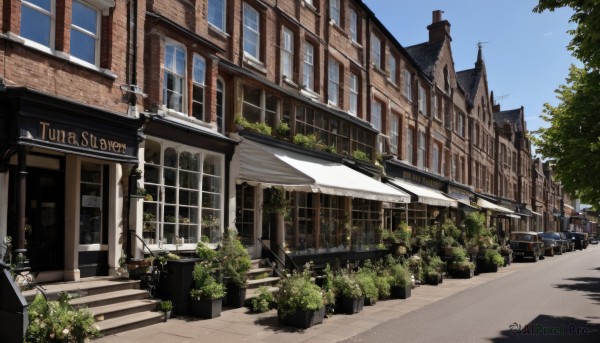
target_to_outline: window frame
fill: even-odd
[[[359,42],[359,19],[357,11],[352,8],[349,8],[349,34],[351,41],[358,44]]]
[[[242,26],[242,42],[243,40],[242,48],[244,55],[248,57],[256,60],[261,62],[261,13],[257,9],[245,2],[243,3]],[[246,16],[251,14],[256,16],[255,21],[256,27],[249,26],[251,18]],[[255,44],[255,50],[256,50],[254,54],[250,51],[247,50],[247,44]],[[252,36],[254,39],[251,40]]]
[[[293,31],[283,25],[282,29],[281,44],[281,73],[282,77],[286,78],[291,81],[293,80],[294,54],[294,35]]]
[[[162,87],[163,91],[163,99],[162,104],[169,110],[171,110],[183,115],[188,113],[187,104],[187,50],[186,46],[172,39],[166,39],[165,42],[163,70],[163,83]],[[176,78],[181,80],[181,89],[180,93],[181,99],[181,109],[180,111],[175,108],[169,106],[166,95],[167,89],[167,80],[166,75],[168,71],[176,77]],[[176,67],[177,59],[177,50],[182,50],[184,55],[183,68],[183,76],[176,73],[177,65]],[[167,49],[171,46],[174,48],[173,55],[175,70],[169,70],[167,67]]]
[[[207,119],[206,102],[206,93],[207,89],[206,84],[206,59],[200,55],[196,53],[193,54],[192,69],[192,96],[191,100],[192,112],[192,116],[199,120],[210,122],[210,113],[208,113],[208,117]],[[204,65],[202,80],[196,80],[196,61],[202,61]],[[202,101],[200,102],[196,101],[194,94],[196,86],[202,89]],[[202,107],[202,112],[200,119],[194,110],[194,103],[200,103]]]
[[[329,0],[329,18],[333,23],[339,27],[341,26],[341,0]]]
[[[418,132],[417,153],[417,167],[422,169],[426,167],[427,163],[426,158],[426,145],[427,145],[425,132],[421,131]]]
[[[332,106],[339,107],[340,105],[340,63],[336,60],[329,56],[328,63],[328,94],[327,103]],[[334,73],[334,75],[331,74]]]
[[[221,6],[217,6],[213,1],[217,1],[215,0],[208,0],[207,9],[207,21],[210,27],[212,27],[222,32],[226,32],[227,18],[227,0],[218,0],[221,1]],[[221,8],[215,8],[218,10],[220,9],[221,15],[222,27],[212,22],[211,21],[211,7],[215,9],[214,5]],[[210,5],[212,1],[213,6]]]
[[[360,91],[360,87],[359,83],[360,83],[358,75],[355,73],[351,72],[349,79],[349,96],[350,94],[349,103],[349,108],[348,112],[354,116],[358,116],[359,100]]]
[[[418,87],[419,91],[418,102],[418,106],[419,112],[423,114],[424,116],[428,116],[427,107],[427,92],[425,88],[421,83]]]
[[[70,32],[70,39],[69,43],[70,49],[70,53],[71,57],[76,59],[81,62],[86,63],[90,65],[95,67],[99,67],[100,53],[100,49],[102,21],[102,10],[85,1],[79,0],[72,0],[73,3],[77,2],[83,6],[94,11],[96,15],[96,21],[95,25],[96,33],[91,32],[85,29],[74,24],[72,19],[71,21]],[[73,53],[74,48],[73,39],[73,30],[81,33],[88,37],[93,39],[94,43],[94,61],[92,62],[80,57],[75,56]],[[73,6],[72,4],[71,13],[71,18],[73,18]]]
[[[45,9],[40,7],[35,4],[30,2],[27,0],[21,0],[21,4],[20,8],[21,12],[20,29],[20,34],[22,38],[26,40],[27,43],[39,49],[51,52],[55,50],[56,13],[56,0],[50,0],[50,13]],[[22,35],[24,22],[27,24],[25,20],[23,20],[23,6],[27,7],[39,14],[41,14],[49,18],[50,31],[48,39],[50,44],[46,45],[35,40]]]
[[[383,132],[383,120],[384,114],[383,116],[384,107],[381,102],[377,101],[378,100],[373,100],[371,104],[371,125],[380,132]]]
[[[382,42],[380,38],[374,33],[372,31],[371,36],[371,47],[370,51],[371,55],[371,61],[374,66],[378,69],[382,70]]]
[[[414,165],[414,142],[415,136],[414,134],[415,130],[412,126],[407,128],[406,147],[407,159],[409,163],[409,164]]]
[[[390,148],[390,152],[395,155],[399,154],[398,153],[399,139],[399,117],[397,114],[393,113],[390,116],[390,126],[389,130]]]
[[[314,79],[314,66],[315,64],[314,45],[307,41],[304,41],[303,48],[303,85],[305,89],[312,92],[315,88]]]
[[[404,71],[404,83],[403,92],[404,96],[408,99],[408,101],[412,102],[412,75],[409,70],[405,68]]]
[[[216,119],[217,131],[225,135],[226,129],[226,101],[225,103],[226,95],[226,85],[224,80],[219,76],[216,81]],[[221,93],[221,101],[219,101],[219,93]],[[219,126],[219,122],[221,122],[220,128]]]
[[[389,76],[389,80],[392,84],[396,86],[398,85],[397,64],[397,60],[395,55],[391,53],[390,53],[388,61]]]

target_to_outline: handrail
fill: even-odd
[[[134,235],[143,245],[143,248],[145,248],[149,251],[150,255],[154,258],[156,258],[155,254],[152,251],[146,244],[140,236],[133,230],[129,230],[129,233]],[[141,250],[144,251],[144,249]]]
[[[286,261],[289,260],[291,264],[292,269],[296,271],[300,271],[299,267],[298,267],[294,261],[285,251],[285,250],[280,247],[279,244],[275,243],[275,247],[284,254]]]
[[[261,237],[257,237],[257,240],[263,249],[264,250],[269,254],[270,258],[274,258],[276,262],[276,266],[275,268],[277,273],[281,276],[283,275],[282,269],[277,266],[280,265],[285,269],[285,263],[268,247],[262,242]]]

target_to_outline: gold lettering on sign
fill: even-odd
[[[96,136],[95,134],[88,131],[83,131],[79,132],[75,130],[68,130],[55,128],[48,122],[40,121],[40,139],[44,141],[53,142],[74,146],[89,147],[98,150],[124,154],[126,154],[127,148],[127,144],[125,143]]]

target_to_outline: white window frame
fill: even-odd
[[[390,127],[389,131],[390,143],[390,152],[395,155],[399,154],[398,153],[398,144],[399,136],[398,134],[399,120],[398,116],[395,114],[391,114],[390,119]]]
[[[392,54],[390,53],[388,62],[389,70],[389,80],[392,84],[397,85],[397,62],[396,57]]]
[[[419,110],[422,114],[426,116],[428,115],[427,110],[427,95],[425,87],[423,85],[419,85],[419,95],[418,104]]]
[[[350,97],[349,108],[349,113],[354,116],[357,116],[358,112],[359,87],[359,80],[358,75],[354,74],[356,73],[352,73],[350,74],[349,83],[349,93]]]
[[[372,101],[371,110],[371,123],[374,128],[381,132],[382,130],[383,107],[381,103],[375,100]]]
[[[72,23],[70,28],[71,32],[75,30],[93,39],[94,41],[94,60],[95,61],[91,62],[72,55],[73,49],[73,41],[74,40],[70,39],[70,45],[71,57],[76,59],[81,62],[95,66],[99,65],[101,30],[101,11],[99,8],[95,7],[84,1],[78,0],[73,0],[73,2],[77,2],[83,6],[88,8],[92,10],[96,13],[96,33],[91,32],[87,30]],[[71,10],[71,18],[73,14]]]
[[[227,0],[208,0],[208,10],[207,21],[212,27],[224,32],[226,31],[226,18]],[[216,11],[216,14],[220,14],[221,18],[222,26],[219,26],[218,24],[211,21],[211,12]]]
[[[339,82],[340,84],[339,78],[340,74],[339,69],[339,63],[335,60],[329,57],[328,66],[328,104],[334,106],[339,106]]]
[[[168,39],[165,43],[165,47],[164,58],[165,58],[163,74],[164,75],[163,84],[163,105],[168,109],[172,110],[181,114],[187,113],[187,95],[186,97],[187,91],[186,83],[187,77],[186,78],[187,62],[187,52],[185,46],[173,40]],[[172,74],[177,80],[181,80],[181,89],[179,95],[181,99],[180,101],[181,105],[181,110],[179,111],[171,105],[167,103],[167,91],[168,91],[166,87],[167,83],[166,76],[167,73]],[[177,59],[177,52],[178,50],[183,52],[184,56],[183,69],[183,74],[179,74],[176,72],[177,66],[176,67]],[[167,68],[166,53],[169,47],[173,47],[173,56],[175,69],[171,70]]]
[[[55,30],[56,4],[55,0],[50,0],[51,2],[50,7],[51,11],[50,12],[26,0],[21,0],[21,8],[25,6],[33,10],[50,18],[50,26],[49,45],[45,45],[36,41],[23,37],[22,38],[26,40],[27,44],[35,47],[35,48],[49,52],[53,52],[55,45]],[[22,17],[20,26],[22,27],[23,23]]]
[[[329,13],[330,19],[330,20],[338,26],[340,26],[341,9],[340,0],[331,0],[329,1],[330,7]]]
[[[308,42],[304,42],[303,57],[303,85],[307,91],[314,91],[314,46]]]
[[[294,36],[292,31],[285,27],[284,26],[282,30],[281,59],[281,70],[282,76],[286,78],[291,81],[293,77],[293,58],[294,50],[293,52],[294,40]]]
[[[358,15],[356,11],[350,7],[349,12],[349,27],[350,37],[352,41],[353,42],[358,43]]]
[[[441,159],[441,154],[440,147],[437,143],[433,143],[433,152],[432,150],[433,157],[432,166],[433,172],[438,174],[440,173]]]
[[[409,101],[412,101],[412,75],[408,69],[404,69],[404,94]]]
[[[199,87],[203,90],[201,102],[195,101],[192,89],[192,105],[199,102],[202,106],[202,118],[198,118],[196,112],[191,114],[197,119],[202,120],[208,122],[210,121],[210,114],[207,120],[206,102],[205,100],[206,98],[206,60],[201,56],[197,54],[193,54],[193,64],[192,83],[193,87]],[[200,67],[201,65],[203,66],[201,75],[199,75],[196,75],[197,67]],[[201,77],[197,80],[197,76]],[[194,107],[192,106],[192,112]]]
[[[225,84],[224,80],[218,76],[216,84],[216,90],[217,94],[216,103],[217,109],[216,113],[217,117],[217,124],[216,122],[218,132],[225,134],[226,129],[226,104],[225,99],[226,93]],[[221,103],[219,103],[218,98],[218,93],[220,92],[222,93],[221,98]],[[221,122],[221,126],[219,129],[218,124],[220,118]],[[222,108],[221,109],[221,114],[219,115],[218,107]]]
[[[438,101],[437,93],[436,93],[434,89],[432,92],[431,103],[431,109],[433,114],[436,119],[440,120],[442,119],[439,112]]]
[[[260,13],[254,8],[246,3],[243,3],[243,50],[245,55],[250,57],[260,62],[260,48],[261,50],[260,41]],[[256,46],[256,50],[254,53],[247,50],[247,44],[252,44]]]
[[[371,33],[371,56],[372,62],[375,67],[379,69],[382,69],[381,60],[381,40],[373,33]]]
[[[407,131],[406,147],[407,151],[407,159],[409,164],[413,165],[414,161],[414,129],[408,126]]]
[[[417,166],[420,168],[425,168],[426,164],[426,139],[425,134],[423,131],[419,131],[418,136],[418,154],[417,159],[418,157]]]

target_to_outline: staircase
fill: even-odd
[[[275,285],[280,281],[280,277],[275,275],[274,268],[267,259],[252,259],[252,266],[248,274],[246,297],[246,302],[253,298],[257,297],[259,294],[259,286],[266,286],[271,293],[277,292],[280,289]]]
[[[147,290],[140,290],[140,280],[105,278],[91,278],[78,282],[43,284],[48,300],[56,300],[60,292],[68,292],[71,296],[70,304],[76,307],[86,307],[92,312],[103,335],[109,335],[162,322],[165,314],[156,311],[159,300],[150,299]],[[36,290],[23,291],[24,296],[30,304],[35,297]]]

